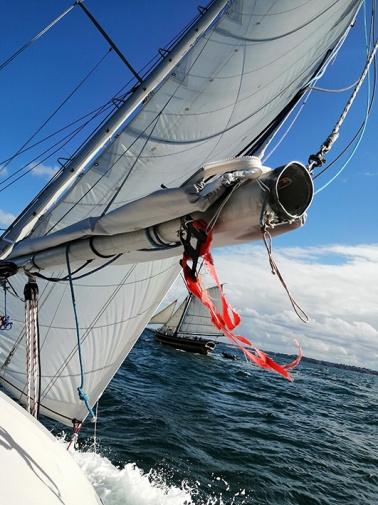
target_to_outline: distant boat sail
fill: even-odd
[[[223,336],[223,333],[215,328],[210,319],[208,309],[196,298],[190,293],[179,306],[177,310],[170,316],[162,327],[155,331],[155,340],[159,342],[181,350],[203,354],[207,354],[215,348],[216,344],[212,339]],[[221,300],[218,286],[214,286],[208,289],[208,293],[220,312],[221,309]],[[155,318],[164,312],[166,308],[151,319],[150,324],[154,322]],[[167,308],[172,306],[170,304]]]
[[[156,314],[150,319],[149,324],[165,324],[171,317],[176,307],[177,301],[174,301]]]

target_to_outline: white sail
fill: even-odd
[[[189,294],[181,303],[177,309],[172,315],[168,321],[159,329],[159,332],[164,333],[171,335],[175,334],[178,328],[183,315],[186,309],[190,295]]]
[[[232,2],[228,11],[202,36],[198,33],[198,41],[164,82],[147,98],[136,116],[132,120],[53,208],[41,218],[30,236],[46,235],[91,216],[99,216],[127,203],[148,195],[159,189],[162,183],[169,188],[177,188],[206,163],[243,154],[306,85],[326,60],[352,21],[361,0],[351,0],[341,4],[323,0],[309,3],[273,0],[256,2],[240,0]]]
[[[177,301],[174,301],[156,314],[150,319],[149,324],[164,324],[169,320],[173,313],[176,306]]]
[[[214,327],[209,316],[209,311],[196,297],[191,297],[190,302],[185,312],[184,316],[178,329],[178,335],[187,335],[210,336],[214,337],[224,335]],[[218,286],[214,286],[208,289],[208,291],[210,297],[218,311],[218,312],[222,313],[222,307],[220,293]]]
[[[138,100],[132,97],[125,104],[125,118],[145,99],[130,123],[123,125],[110,144],[101,151],[102,144],[96,147],[101,153],[94,162],[88,154],[89,165],[77,176],[64,172],[51,187],[58,189],[40,205],[37,200],[25,215],[3,237],[9,241],[26,235],[25,243],[31,238],[47,236],[88,218],[101,216],[159,190],[162,184],[169,188],[178,188],[207,163],[252,152],[260,146],[259,140],[279,125],[280,117],[323,65],[351,23],[361,0],[304,2],[297,0],[236,0],[230,3],[218,0],[212,4],[212,13],[218,8],[220,15],[193,27],[192,46],[162,81],[156,76],[155,86],[146,97],[139,90]],[[135,253],[135,264],[122,265],[122,258],[108,266],[74,282],[80,326],[85,381],[84,390],[88,393],[90,404],[94,404],[125,358],[166,293],[179,271],[178,257],[144,262],[144,251]],[[38,280],[40,293],[39,320],[41,339],[41,412],[68,424],[74,419],[84,419],[88,411],[76,392],[81,380],[75,322],[68,280],[56,282],[57,277],[67,278],[67,271],[53,272],[47,268],[42,271],[47,280]],[[26,399],[25,343],[23,289],[27,276],[19,273],[9,278],[7,311],[14,322],[12,331],[1,331],[0,377],[2,384],[22,401]],[[80,275],[107,264],[110,259],[103,257],[85,267],[80,262]],[[116,237],[124,231],[122,221],[112,233]],[[170,219],[172,208],[166,208],[166,219]],[[9,242],[3,241],[3,251],[9,250]],[[28,265],[36,271],[39,265]]]
[[[177,261],[165,260],[123,268],[111,266],[94,275],[75,282],[76,303],[79,317],[85,381],[83,388],[92,403],[99,397],[129,352],[157,306],[176,277],[179,269]],[[39,322],[41,337],[41,366],[43,371],[41,389],[41,413],[70,425],[72,419],[84,419],[87,414],[86,406],[78,397],[77,389],[81,383],[77,341],[70,290],[67,282],[53,283],[39,280]],[[21,300],[8,300],[13,322],[12,331],[2,331],[1,352],[1,375],[4,386],[19,400],[26,402],[26,365],[24,304]],[[20,274],[11,280],[15,292],[22,298],[25,281]]]

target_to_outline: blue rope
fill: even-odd
[[[80,330],[74,290],[73,286],[71,269],[69,259],[69,244],[66,249],[66,259],[68,275],[70,285],[71,295],[73,307],[75,318],[77,338],[79,359],[80,364],[81,378],[81,385],[77,389],[80,400],[85,402],[85,404],[93,420],[97,419],[96,418],[92,409],[89,403],[89,398],[88,394],[84,390],[84,383],[85,381],[82,354],[80,334]]]

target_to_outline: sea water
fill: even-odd
[[[241,357],[235,361],[225,359],[221,351],[236,352],[221,344],[208,356],[186,353],[154,342],[151,334],[146,333],[141,338],[100,400],[96,433],[90,423],[82,429],[74,456],[94,486],[105,505],[227,505],[260,504],[279,505],[378,504],[378,464],[377,441],[378,413],[378,376],[336,368],[328,365],[303,362],[292,372],[295,380],[292,384],[276,374],[259,369]]]

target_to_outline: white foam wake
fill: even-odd
[[[104,505],[193,505],[190,490],[180,489],[176,487],[167,485],[157,474],[145,474],[134,464],[126,464],[124,468],[120,469],[116,467],[105,457],[93,452],[86,452],[72,451],[72,455],[93,486]]]

